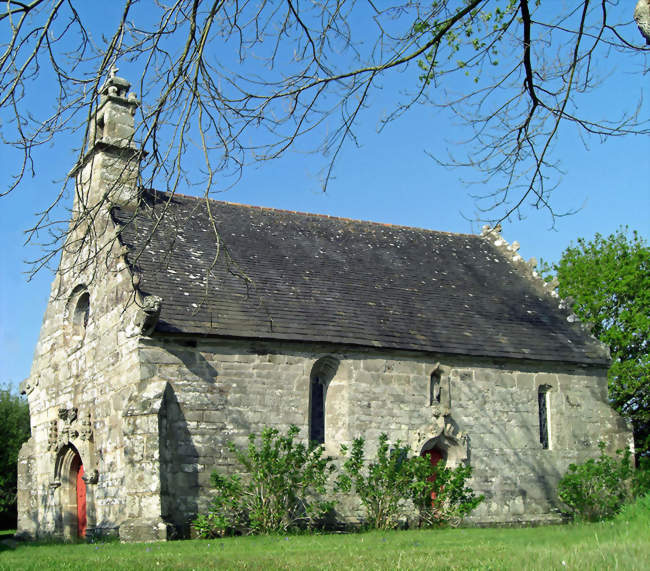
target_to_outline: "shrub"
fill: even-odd
[[[212,539],[226,535],[232,528],[229,519],[225,516],[212,511],[211,511],[206,514],[199,514],[192,523],[195,532],[197,537],[205,539]]]
[[[418,511],[420,527],[427,527],[447,525],[455,527],[485,499],[483,495],[476,495],[467,482],[471,478],[472,470],[471,466],[462,464],[452,469],[445,466],[445,462],[441,461],[432,469],[429,460],[424,458],[413,458],[412,462],[420,464],[422,468],[417,468],[417,477],[411,487],[411,499]],[[435,475],[433,482],[427,480],[430,475]],[[421,474],[427,475],[423,481]]]
[[[354,439],[348,459],[342,465],[342,472],[337,481],[337,489],[349,493],[352,489],[358,496],[365,510],[369,527],[379,529],[391,529],[399,526],[400,522],[408,517],[414,505],[418,512],[418,522],[420,526],[440,525],[446,523],[458,524],[463,517],[468,514],[483,500],[483,496],[476,497],[465,481],[471,476],[471,467],[465,466],[449,469],[440,464],[434,469],[426,458],[409,457],[410,450],[399,441],[391,448],[386,434],[380,434],[376,460],[365,464],[364,459],[364,438]],[[342,445],[342,453],[347,455],[349,449]],[[427,481],[435,473],[436,477],[434,482]],[[431,499],[434,490],[436,499]]]
[[[558,484],[558,496],[569,508],[574,519],[586,521],[598,521],[612,518],[628,503],[647,492],[650,487],[650,478],[647,466],[642,466],[635,472],[629,449],[624,451],[618,450],[615,458],[605,454],[605,442],[599,442],[600,456],[596,459],[590,459],[581,464],[571,464],[567,472]]]
[[[323,456],[324,448],[313,443],[307,446],[295,440],[300,429],[292,425],[284,436],[278,430],[270,428],[263,429],[259,442],[255,434],[249,435],[249,444],[245,450],[238,450],[232,443],[228,446],[244,469],[242,474],[223,475],[215,471],[212,475],[212,482],[215,492],[210,511],[200,516],[193,522],[198,535],[207,538],[232,533],[279,533],[298,528],[317,526],[333,507],[334,502],[323,500],[329,475],[334,469],[330,458]]]
[[[408,448],[401,446],[399,440],[391,450],[386,434],[380,434],[376,461],[368,463],[364,468],[364,452],[365,440],[361,437],[354,440],[349,450],[350,455],[342,466],[342,472],[337,480],[337,490],[345,492],[354,491],[358,496],[366,512],[367,522],[372,529],[391,529],[398,526],[402,513],[402,503],[408,496],[408,488],[413,480],[413,473],[408,461]],[[342,444],[341,451],[343,455],[347,455],[348,447]]]

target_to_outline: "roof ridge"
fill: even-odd
[[[414,226],[373,221],[319,213],[302,211],[255,205],[217,199],[208,197],[210,201],[228,205],[237,206],[254,209],[271,211],[290,214],[295,214],[351,222],[356,222],[394,228],[400,228],[412,230],[418,230],[452,236],[463,236],[477,238],[482,237],[478,234],[474,234],[461,232],[452,232],[419,227]],[[170,193],[166,191],[160,191],[153,189],[144,189],[147,191],[159,194],[176,196],[193,200],[204,200],[206,196],[195,196],[177,192]]]

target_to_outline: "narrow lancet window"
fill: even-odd
[[[310,385],[310,409],[309,440],[323,445],[325,439],[325,421],[324,398],[324,386],[318,376],[313,376]]]
[[[309,416],[308,423],[309,441],[325,445],[326,437],[327,411],[327,397],[328,387],[338,368],[339,364],[339,360],[331,356],[327,356],[318,360],[314,365],[310,374],[309,393]]]
[[[538,390],[538,403],[539,425],[539,438],[543,449],[549,449],[548,403],[548,387],[544,386],[540,386]]]

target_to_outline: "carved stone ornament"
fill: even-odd
[[[53,419],[50,423],[48,431],[48,444],[47,451],[54,451],[57,449],[58,435],[58,421]]]
[[[69,444],[70,440],[70,429],[68,425],[64,425],[59,433],[58,446],[59,449]]]
[[[20,385],[19,389],[21,394],[26,395],[31,394],[38,385],[40,381],[40,377],[36,376],[38,377],[32,378],[28,378],[23,381]]]
[[[434,419],[434,424],[423,427],[414,433],[410,439],[411,448],[419,454],[424,450],[428,450],[435,447],[445,451],[449,467],[454,467],[462,463],[466,462],[469,456],[469,441],[468,437],[464,432],[460,431],[451,416]]]
[[[82,476],[82,478],[86,484],[97,484],[99,475],[97,469],[93,469]]]
[[[154,330],[160,316],[163,298],[151,295],[144,298],[142,305],[137,311],[132,323],[126,328],[126,336],[131,337],[142,335],[150,335]]]
[[[58,416],[59,420],[50,421],[50,425],[48,437],[48,450],[55,451],[60,449],[69,444],[71,440],[75,440],[81,435],[77,427],[78,410],[75,406],[70,408],[62,407],[58,408]],[[83,431],[84,427],[82,422],[81,430]]]
[[[93,440],[93,433],[92,429],[91,416],[90,411],[83,419],[81,422],[81,427],[80,436],[81,440],[85,441],[89,441]]]
[[[445,437],[458,441],[463,442],[467,441],[467,435],[461,431],[459,431],[455,425],[449,422],[445,422],[444,428],[443,429],[443,433]]]
[[[451,421],[448,414],[443,417],[436,419],[435,427],[433,437],[437,437],[442,435],[448,438],[451,438],[455,440],[463,440],[467,437],[460,431],[457,428]]]
[[[443,409],[443,407],[438,403],[434,403],[431,407],[431,411],[434,418],[438,418],[443,417],[449,414],[449,413],[448,409]]]

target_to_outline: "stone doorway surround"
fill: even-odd
[[[84,479],[84,468],[80,453],[73,444],[68,444],[62,448],[57,455],[55,466],[55,484],[58,484],[61,510],[61,521],[63,536],[66,539],[85,538],[87,527],[86,492],[86,483]]]

